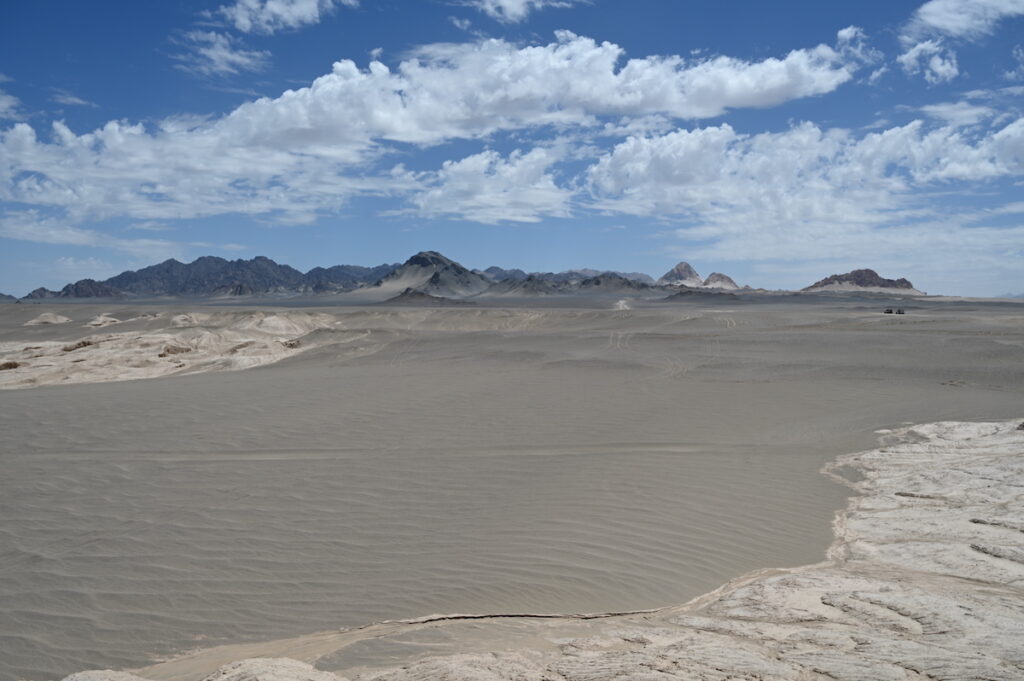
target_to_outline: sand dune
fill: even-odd
[[[31,326],[55,324],[63,324],[73,321],[69,318],[55,313],[45,312],[28,321],[24,322],[23,326]]]
[[[86,325],[89,327],[98,328],[121,323],[121,320],[117,319],[106,314],[101,314],[92,318]]]

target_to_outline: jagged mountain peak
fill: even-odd
[[[703,285],[703,280],[693,267],[689,263],[682,261],[676,265],[662,276],[657,283],[661,285],[672,284],[695,285]]]
[[[459,264],[436,251],[421,251],[409,258],[404,264],[404,266],[435,267],[441,267]]]

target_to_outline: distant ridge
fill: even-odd
[[[126,271],[103,281],[84,279],[66,285],[58,292],[41,287],[24,296],[24,300],[73,299],[199,298],[229,299],[256,296],[290,297],[354,293],[348,300],[356,303],[379,303],[395,298],[402,302],[429,301],[406,291],[423,293],[441,299],[462,299],[480,296],[526,297],[556,295],[574,295],[639,297],[658,287],[688,287],[712,290],[739,290],[734,281],[722,273],[713,273],[704,281],[688,263],[680,262],[657,282],[647,274],[582,268],[555,272],[527,272],[517,268],[510,269],[494,266],[481,270],[471,270],[436,251],[420,251],[401,264],[384,264],[372,267],[345,265],[312,268],[306,273],[263,256],[232,260],[204,255],[187,264],[173,259],[132,271]]]
[[[11,295],[0,293],[0,302],[11,302],[16,300],[16,297]]]
[[[127,271],[101,282],[86,278],[66,286],[58,293],[41,287],[26,295],[26,299],[115,297],[126,296],[160,297],[165,296],[199,297],[216,296],[238,296],[274,293],[319,293],[351,290],[377,280],[393,271],[398,265],[381,265],[374,267],[343,265],[328,268],[316,267],[305,274],[287,265],[282,265],[262,255],[249,260],[240,259],[232,261],[212,256],[203,256],[190,263],[183,263],[173,259],[135,271]]]
[[[58,295],[64,298],[73,297],[77,298],[96,297],[119,297],[123,295],[123,292],[106,283],[98,282],[92,279],[84,279],[77,282],[66,285]]]
[[[859,269],[843,274],[836,274],[825,278],[803,289],[808,292],[814,291],[873,290],[882,290],[889,289],[897,292],[916,293],[922,293],[916,290],[908,279],[902,278],[893,280],[884,278],[871,269]]]
[[[688,288],[676,292],[659,300],[663,302],[704,301],[731,302],[739,299],[736,294],[727,292],[703,289],[694,289]]]
[[[36,300],[54,298],[58,297],[60,293],[44,288],[46,287],[39,287],[23,297],[23,299],[30,300]]]
[[[607,273],[591,277],[580,282],[579,286],[580,290],[623,291],[636,291],[649,289],[651,285],[613,273]]]
[[[526,296],[535,296],[552,295],[565,292],[567,288],[566,284],[549,281],[540,276],[532,274],[523,279],[516,279],[508,278],[497,282],[488,289],[487,295]]]

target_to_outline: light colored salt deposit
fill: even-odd
[[[314,331],[335,329],[338,321],[331,315],[291,311],[274,314],[254,312],[191,313],[172,316],[166,328],[135,332],[98,334],[79,339],[36,341],[31,345],[18,341],[0,343],[0,362],[17,362],[16,368],[0,373],[0,388],[23,388],[55,384],[104,382],[158,377],[174,374],[245,369],[276,362],[315,346],[319,341],[305,338]],[[29,324],[63,323],[52,319],[71,321],[65,317],[45,313]],[[113,318],[101,314],[88,325],[99,327],[119,322]],[[339,334],[331,337],[331,342],[346,342],[366,334]]]
[[[308,664],[285,658],[255,658],[236,662],[226,665],[204,679],[204,681],[347,681],[333,673],[320,671]],[[67,677],[65,681],[142,681],[139,677],[129,673],[106,671],[81,672]]]
[[[64,324],[72,321],[71,319],[65,316],[49,312],[45,312],[35,318],[24,323],[23,326],[32,326],[54,324]]]
[[[498,627],[511,618],[453,617],[388,625],[390,633],[459,627],[471,620],[476,631],[473,649],[478,652],[490,626],[493,636],[486,653],[422,656],[398,668],[348,671],[343,664],[334,666],[358,681],[411,681],[420,679],[606,681],[617,679],[838,679],[842,680],[973,679],[1018,680],[1024,678],[1024,648],[1020,644],[1024,620],[1024,504],[1024,434],[1017,421],[997,423],[944,422],[883,432],[882,448],[841,457],[825,471],[836,477],[854,472],[864,479],[851,485],[858,493],[834,522],[835,540],[824,562],[799,568],[763,570],[736,580],[685,605],[650,613],[605,617],[512,618],[527,635],[515,637],[527,643],[510,646]],[[231,663],[206,679],[269,679],[333,681],[331,676],[296,662],[263,676],[261,668],[283,663],[274,659]],[[376,625],[361,638],[356,631],[334,635],[349,643],[321,647],[310,661],[332,652],[338,661],[351,641],[384,640],[383,625]],[[133,681],[114,672],[69,676],[67,681]]]

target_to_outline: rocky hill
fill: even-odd
[[[731,277],[718,272],[714,272],[707,277],[703,283],[703,287],[708,288],[727,290],[736,290],[740,288]]]
[[[692,266],[685,262],[680,262],[656,281],[658,285],[679,285],[695,287],[703,286],[704,281]]]
[[[887,291],[917,294],[921,292],[916,290],[910,281],[904,278],[894,279],[883,278],[872,269],[859,269],[843,274],[834,274],[819,281],[801,290],[808,292],[817,291]]]
[[[400,292],[410,289],[438,296],[451,297],[464,297],[478,294],[488,289],[492,282],[484,276],[473,272],[435,251],[424,251],[413,256],[400,266],[373,285],[384,291]]]
[[[44,287],[39,287],[23,297],[23,299],[30,300],[37,300],[55,298],[59,296],[58,292],[47,289]]]

